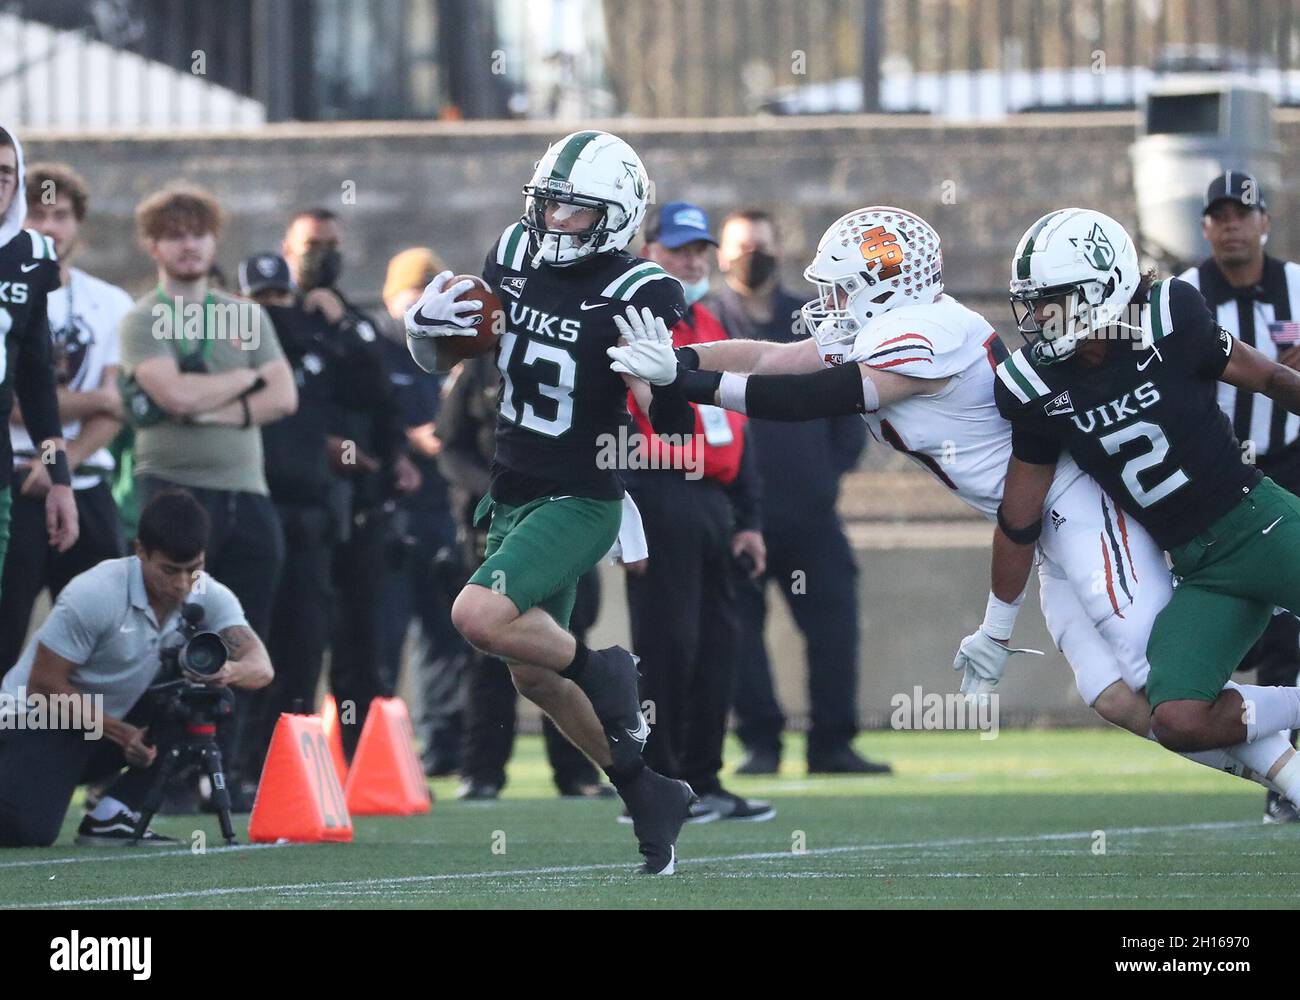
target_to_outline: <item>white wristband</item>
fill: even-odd
[[[865,413],[875,413],[880,408],[880,399],[879,392],[873,381],[868,377],[862,377],[862,384]]]
[[[720,405],[725,409],[742,414],[746,414],[746,396],[747,376],[737,373],[727,372],[722,374],[718,389]]]
[[[980,628],[992,638],[1005,641],[1011,638],[1020,606],[1023,600],[1023,592],[1014,603],[1006,603],[990,592],[983,622]]]

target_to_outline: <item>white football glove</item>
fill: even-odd
[[[426,287],[418,300],[405,313],[405,325],[408,336],[415,339],[421,339],[451,336],[472,336],[476,334],[471,317],[483,310],[482,300],[455,301],[459,295],[475,286],[473,282],[466,280],[447,287],[447,283],[454,276],[450,270],[445,270],[434,277]]]
[[[995,688],[999,681],[1010,656],[1017,653],[1025,653],[1042,656],[1044,652],[1033,649],[1010,648],[997,641],[981,628],[963,639],[953,663],[953,669],[963,674],[959,692],[969,696],[987,695]]]
[[[653,385],[667,385],[676,380],[678,364],[672,345],[672,338],[662,318],[656,317],[647,306],[639,314],[633,306],[627,306],[627,320],[615,314],[613,321],[627,344],[609,348],[606,353],[612,360],[610,367],[612,371],[640,378]]]

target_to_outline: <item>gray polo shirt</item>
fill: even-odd
[[[78,665],[69,680],[80,692],[103,695],[105,714],[119,719],[126,715],[154,679],[160,666],[159,647],[173,645],[180,614],[179,607],[159,626],[148,600],[138,557],[132,556],[104,561],[70,581],[12,669],[4,677],[0,690],[14,699],[28,686],[38,641],[54,653]],[[205,607],[202,629],[218,632],[236,625],[248,625],[240,603],[227,587],[203,572],[187,600]]]

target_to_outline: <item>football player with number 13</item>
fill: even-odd
[[[676,864],[675,841],[695,796],[690,786],[647,769],[640,757],[649,729],[640,707],[634,656],[618,646],[590,651],[567,630],[578,578],[606,555],[620,532],[624,492],[617,470],[602,467],[602,441],[614,440],[629,418],[626,401],[629,386],[657,424],[658,404],[644,382],[610,372],[604,353],[621,336],[614,317],[623,307],[671,329],[686,312],[682,286],[657,265],[625,252],[645,216],[649,193],[647,174],[632,146],[608,133],[589,130],[571,134],[548,148],[525,188],[525,215],[506,229],[488,254],[481,277],[500,294],[507,314],[497,349],[501,381],[491,487],[476,511],[477,520],[490,519],[485,560],[453,603],[452,622],[473,646],[508,663],[518,691],[540,707],[570,740],[606,771],[628,809],[648,874],[671,874]],[[439,344],[449,337],[472,336],[482,300],[456,300],[473,285],[467,281],[450,284],[451,271],[436,276],[405,316],[409,350],[420,366],[433,372],[450,366]]]

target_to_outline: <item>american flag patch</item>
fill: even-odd
[[[1274,344],[1287,346],[1300,344],[1300,322],[1292,321],[1273,321],[1268,324],[1269,334]]]

